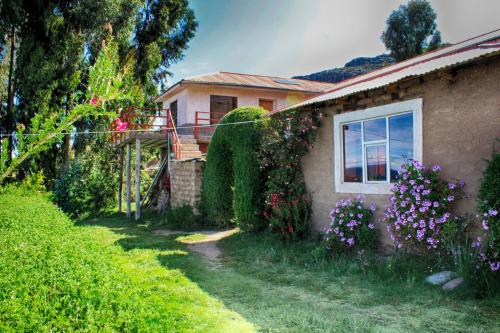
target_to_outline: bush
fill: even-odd
[[[376,208],[374,203],[370,204],[370,208],[366,208],[361,198],[356,199],[350,199],[342,200],[336,203],[336,207],[330,211],[331,222],[329,227],[325,229],[323,240],[325,242],[327,249],[337,252],[356,249],[371,249],[376,247],[378,239],[378,234],[374,226],[371,222],[372,216]]]
[[[192,207],[188,205],[184,205],[179,207],[173,208],[169,208],[166,213],[166,224],[171,227],[184,230],[188,230],[199,227],[202,223],[201,216],[194,214]]]
[[[487,266],[488,269],[494,272],[500,272],[500,152],[494,151],[491,159],[487,163],[480,186],[478,194],[478,211],[482,221],[482,225],[485,236],[484,241],[478,240],[476,244],[480,251],[481,260],[482,264]]]
[[[60,208],[71,216],[76,217],[83,216],[90,213],[96,213],[109,206],[115,201],[115,193],[117,186],[115,176],[110,172],[97,160],[87,155],[83,155],[72,160],[66,168],[64,168],[59,176],[56,180],[53,193],[55,201]]]
[[[392,188],[388,206],[384,215],[384,220],[387,224],[387,228],[397,248],[401,248],[422,253],[441,248],[442,241],[442,230],[447,223],[453,223],[453,219],[451,219],[450,206],[457,198],[458,192],[463,186],[463,182],[451,183],[445,183],[438,178],[440,167],[436,165],[430,170],[415,160],[403,164],[398,172],[399,178]]]
[[[288,202],[286,198],[280,196],[275,192],[271,197],[271,206],[264,212],[264,216],[268,221],[272,230],[279,231],[283,240],[290,240],[298,238],[302,238],[307,235],[310,225],[310,204],[308,198],[304,197],[299,199],[295,198]]]
[[[263,194],[264,208],[263,214],[272,230],[281,232],[282,239],[290,240],[305,237],[308,233],[310,225],[311,202],[305,186],[301,163],[301,158],[311,149],[316,137],[316,131],[321,122],[322,114],[316,111],[308,112],[304,110],[294,110],[273,115],[270,123],[266,130],[259,154],[262,172],[265,183]]]
[[[260,195],[262,183],[257,154],[260,145],[261,135],[261,130],[265,125],[266,121],[260,121],[234,125],[224,125],[226,124],[249,121],[262,120],[266,111],[259,107],[242,107],[236,109],[224,116],[216,130],[208,147],[207,160],[205,165],[202,189],[202,208],[209,221],[219,226],[226,226],[232,223],[233,217],[237,225],[243,230],[258,230],[262,228]]]

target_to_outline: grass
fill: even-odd
[[[205,292],[195,283],[185,276],[184,272],[176,267],[169,267],[165,262],[191,256],[183,245],[170,237],[153,236],[142,226],[132,226],[126,219],[105,219],[107,226],[91,225],[76,226],[42,195],[11,193],[0,194],[0,331],[80,331],[99,332],[103,331],[196,332],[248,332],[254,330],[251,324],[235,312],[226,308],[223,303]]]
[[[466,286],[452,293],[444,293],[440,288],[427,285],[422,282],[428,268],[425,262],[418,263],[402,260],[387,262],[378,256],[365,260],[342,257],[326,260],[321,250],[312,241],[283,245],[275,235],[265,234],[254,235],[239,233],[221,241],[219,246],[223,252],[223,266],[217,270],[209,267],[200,255],[188,251],[186,245],[177,240],[182,235],[157,236],[149,228],[117,215],[83,221],[76,227],[43,198],[2,195],[0,199],[0,263],[0,331],[8,330],[55,331],[59,330],[118,331],[241,332],[256,330],[262,332],[500,332],[500,301],[498,297],[476,299]],[[155,217],[146,215],[141,222],[148,225],[154,222]]]

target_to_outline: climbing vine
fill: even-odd
[[[310,226],[311,201],[306,189],[301,163],[302,157],[312,148],[316,138],[317,129],[320,125],[323,114],[315,110],[307,110],[296,109],[272,115],[269,126],[265,132],[262,145],[259,154],[261,165],[261,171],[265,178],[264,201],[263,215],[272,230],[280,232],[284,240],[290,240],[304,237],[308,234]]]

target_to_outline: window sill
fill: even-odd
[[[347,183],[343,182],[336,185],[336,192],[339,193],[374,194],[387,195],[391,193],[390,189],[392,186],[392,184],[386,183]]]

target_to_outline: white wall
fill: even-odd
[[[171,102],[178,100],[178,126],[186,123],[195,124],[195,111],[206,112],[210,112],[210,95],[216,95],[237,97],[237,107],[244,106],[259,105],[259,99],[266,99],[274,101],[274,109],[279,109],[299,102],[305,99],[308,95],[298,92],[290,92],[259,89],[230,87],[225,87],[213,85],[191,85],[186,87],[180,92],[167,99],[163,104],[163,108],[169,108]],[[208,118],[208,115],[202,115],[203,118]],[[199,123],[208,123],[208,121],[201,122]]]

